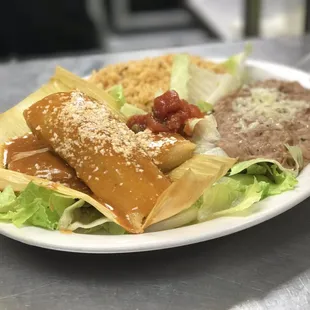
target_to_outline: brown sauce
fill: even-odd
[[[11,170],[38,177],[62,184],[69,187],[86,193],[90,192],[87,186],[76,175],[75,171],[64,161],[57,155],[52,152],[43,142],[39,140],[31,133],[30,133],[22,137],[15,138],[5,143],[3,163],[4,167]]]

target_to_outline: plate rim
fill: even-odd
[[[298,178],[303,183],[299,183],[296,189],[266,199],[258,203],[259,212],[253,214],[247,217],[224,217],[205,222],[165,231],[155,232],[136,235],[123,235],[119,236],[101,235],[65,234],[58,231],[50,231],[36,227],[28,227],[18,228],[9,223],[0,223],[0,234],[17,241],[33,246],[54,250],[79,253],[100,254],[127,253],[151,251],[172,248],[193,244],[226,236],[252,227],[271,219],[288,210],[296,206],[301,202],[310,197],[310,189],[301,186],[310,182],[310,164],[302,172]],[[285,65],[267,61],[249,59],[246,64],[247,67],[252,67],[264,70],[269,75],[274,75],[285,80],[298,80],[305,88],[310,88],[310,74],[298,69]],[[218,62],[225,60],[223,57],[211,57],[207,60]],[[273,203],[277,204],[270,211],[267,206]],[[217,226],[221,226],[225,229],[218,230],[212,231]],[[85,240],[87,244],[80,245]],[[179,238],[185,235],[187,238]],[[204,230],[211,228],[211,234],[209,230]],[[226,225],[229,223],[234,225]]]

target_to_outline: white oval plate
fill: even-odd
[[[252,215],[245,217],[225,217],[202,223],[166,231],[148,233],[137,235],[125,235],[117,236],[99,235],[65,234],[58,231],[50,231],[34,227],[17,228],[11,224],[0,223],[0,233],[8,237],[30,245],[62,251],[88,253],[119,253],[149,251],[176,247],[191,244],[213,239],[234,233],[256,225],[274,217],[292,208],[310,196],[310,165],[308,165],[298,177],[299,183],[295,190],[287,192],[276,196],[270,197],[257,204],[257,211]],[[285,80],[294,80],[299,81],[305,88],[310,88],[310,76],[304,72],[284,66],[260,61],[248,61],[247,67],[250,76],[254,79],[279,78]],[[221,61],[221,59],[210,59],[214,61]]]

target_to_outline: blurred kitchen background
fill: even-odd
[[[250,37],[256,37],[265,38],[302,35],[310,31],[310,0],[156,0],[152,1],[142,0],[12,0],[0,2],[0,60],[32,58],[67,53],[87,53],[96,51],[114,52],[199,44],[218,41],[232,41]]]

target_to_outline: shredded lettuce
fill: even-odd
[[[89,229],[99,227],[102,225],[107,223],[111,221],[107,218],[102,216],[102,217],[99,218],[93,221],[88,223],[84,223],[77,221],[76,221],[70,225],[69,225],[67,229],[71,231],[74,231],[80,228]]]
[[[286,174],[291,174],[295,176],[295,177],[299,174],[294,170],[288,169],[282,166],[278,161],[270,159],[261,158],[258,158],[254,159],[237,163],[231,170],[230,176],[231,175],[235,175],[241,172],[245,172],[248,173],[248,170],[252,171],[251,174],[266,174],[268,171],[270,176],[271,174],[272,176],[272,172],[269,167],[273,165],[276,166],[278,170],[283,172]]]
[[[113,222],[109,222],[103,225],[103,229],[109,234],[114,235],[121,235],[126,233],[126,230],[124,228],[117,224]]]
[[[188,83],[190,79],[189,69],[190,63],[190,59],[188,55],[184,54],[178,54],[174,56],[173,61],[171,74],[170,87],[171,90],[175,90],[178,94],[181,99],[189,100],[188,99]]]
[[[124,94],[122,85],[115,85],[113,86],[106,91],[113,97],[113,98],[117,103],[119,108],[121,108],[126,102],[126,100]]]
[[[241,162],[237,164],[231,169],[230,176],[236,180],[240,181],[243,184],[249,184],[253,183],[255,178],[259,181],[267,183],[268,187],[266,192],[266,196],[276,195],[286,191],[294,189],[298,182],[296,178],[297,175],[291,170],[284,168],[281,164],[274,160],[258,159],[254,159],[247,161]]]
[[[120,111],[126,118],[130,118],[131,116],[138,115],[142,115],[147,114],[147,112],[133,105],[126,103],[121,107]]]
[[[246,44],[243,52],[236,55],[234,55],[228,58],[223,64],[228,72],[232,75],[236,77],[242,82],[244,81],[245,75],[245,62],[248,57],[252,52],[252,46],[249,42],[248,44]]]
[[[264,182],[258,182],[255,178],[253,183],[247,186],[237,181],[230,178],[225,178],[225,181],[216,184],[205,192],[203,196],[203,204],[199,210],[197,219],[200,222],[223,216],[227,216],[246,215],[249,210],[253,205],[255,203],[261,200],[268,185]]]
[[[116,224],[112,225],[113,222],[109,219],[102,215],[99,211],[88,204],[84,204],[81,199],[74,204],[67,208],[63,213],[59,221],[58,228],[61,230],[65,230],[76,231],[86,233],[91,233],[96,232],[102,230],[110,234],[122,234],[123,228]],[[115,228],[115,226],[119,226],[119,229]],[[112,227],[112,229],[109,228]]]
[[[255,211],[255,204],[266,197],[280,193],[294,188],[297,183],[295,176],[290,171],[282,170],[281,166],[272,162],[260,161],[256,160],[237,164],[231,169],[230,175],[221,179],[212,186],[206,189],[202,197],[190,208],[174,216],[149,227],[147,231],[155,231],[171,229],[197,222],[202,222],[219,217],[230,216],[247,216]]]
[[[71,225],[74,220],[74,214],[75,210],[79,209],[79,208],[83,207],[83,206],[85,202],[83,200],[79,200],[77,201],[66,208],[59,219],[58,228],[61,230],[69,230],[69,226]]]
[[[1,213],[5,213],[8,212],[14,208],[16,204],[16,196],[11,186],[9,186],[5,188],[1,194],[0,192],[0,215],[1,217]]]
[[[37,226],[53,230],[57,228],[58,222],[60,218],[60,213],[69,206],[74,203],[74,199],[60,195],[48,189],[36,185],[30,182],[26,189],[17,197],[9,185],[0,195],[0,220],[10,221],[11,222],[18,227],[25,225]]]
[[[188,84],[188,99],[190,103],[195,104],[199,106],[200,108],[205,109],[200,103],[203,102],[213,105],[221,98],[231,93],[240,87],[241,87],[245,79],[245,62],[251,51],[251,47],[247,45],[244,52],[240,54],[230,57],[223,65],[227,68],[227,73],[223,74],[218,74],[212,71],[206,69],[200,68],[193,64],[191,64],[189,69],[190,77]],[[199,101],[200,105],[198,105]]]
[[[115,85],[108,89],[108,93],[113,97],[118,104],[119,109],[122,114],[127,118],[130,118],[131,116],[138,115],[142,115],[148,113],[143,110],[131,104],[126,103],[125,95],[124,94],[122,85]]]
[[[201,100],[199,100],[196,104],[200,110],[202,112],[208,114],[206,113],[211,113],[213,110],[213,105],[205,101]]]
[[[123,234],[123,228],[116,224],[112,224],[110,220],[102,215],[98,210],[87,204],[82,200],[77,200],[73,198],[57,193],[52,190],[41,187],[33,183],[29,183],[25,190],[21,192],[18,197],[10,186],[6,187],[0,194],[0,220],[12,223],[18,227],[27,226],[35,226],[53,230],[67,230],[74,231],[83,229],[86,232],[91,230],[104,229],[107,233],[114,234]]]
[[[255,203],[269,196],[276,195],[286,191],[294,189],[298,181],[292,171],[285,168],[277,162],[273,160],[259,159],[255,159],[238,163],[231,169],[229,176],[224,178],[210,188],[206,190],[203,196],[203,202],[198,212],[197,219],[200,222],[223,216],[240,216],[247,215],[254,211],[252,207]]]
[[[74,203],[74,199],[67,197],[65,198],[64,196],[58,199],[58,197],[52,198],[55,195],[59,196],[54,191],[38,186],[33,183],[29,183],[26,189],[18,196],[17,201],[17,211],[16,215],[13,219],[13,224],[19,227],[23,225],[29,225],[41,227],[53,230],[57,229],[57,225],[59,220],[59,216],[58,212],[62,209],[64,209]],[[58,207],[57,212],[54,206],[55,200],[57,200]]]
[[[220,134],[217,129],[217,123],[215,117],[212,115],[208,115],[201,119],[193,119],[189,120],[188,128],[190,132],[189,135],[191,135],[191,141],[196,144],[195,154],[215,155],[227,157],[227,154],[221,148],[216,146],[216,144],[220,139]]]
[[[208,102],[210,104],[214,105],[218,100],[232,92],[240,87],[241,85],[240,81],[232,75],[228,73],[222,74],[218,74],[214,72],[207,69],[200,68],[193,64],[190,64],[190,72],[191,78],[189,82],[189,102],[193,104],[197,104],[197,102],[202,101]]]

